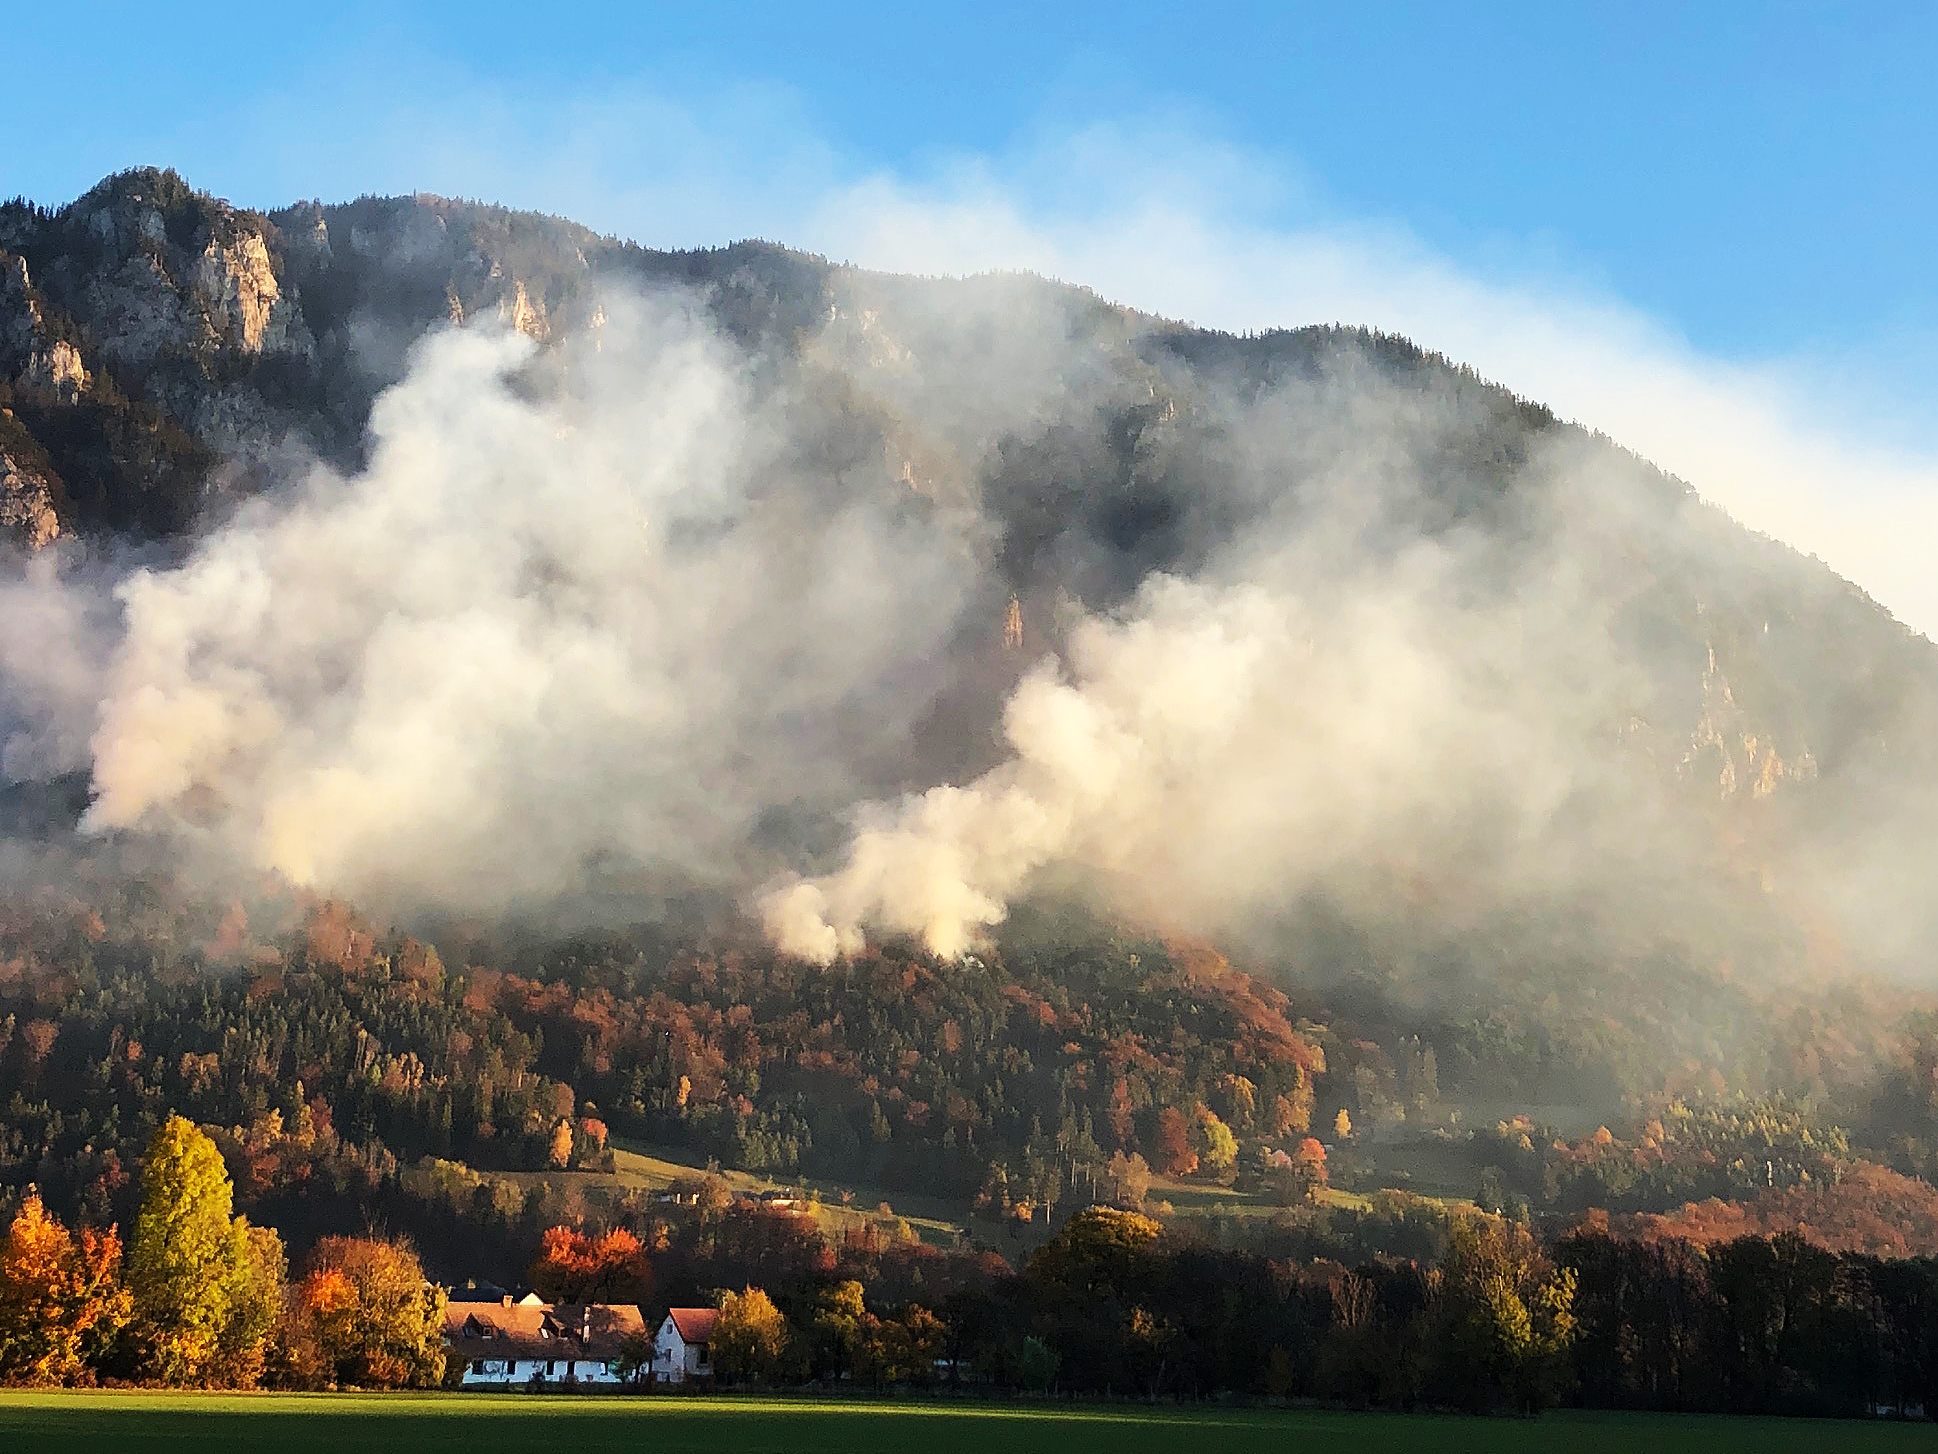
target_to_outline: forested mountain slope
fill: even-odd
[[[485,901],[355,876],[416,825],[379,816],[291,892],[298,854],[247,859],[286,797],[196,759],[164,797],[75,831],[89,792],[102,801],[103,700],[142,700],[129,648],[73,693],[86,711],[48,731],[24,687],[10,692],[7,807],[28,939],[5,980],[11,1179],[40,1175],[102,1204],[81,1165],[164,1105],[237,1126],[304,1108],[264,1088],[368,1055],[366,1082],[330,1098],[337,1131],[369,1156],[544,1160],[557,1121],[607,1120],[781,1171],[822,1165],[973,1191],[993,1164],[1080,1134],[1097,1154],[1153,1148],[1162,1109],[1234,1117],[1232,1077],[1264,1099],[1243,1116],[1261,1138],[1278,1097],[1319,1094],[1317,1113],[1437,1120],[1449,1101],[1620,1105],[1659,1096],[1790,1093],[1855,1122],[1885,1104],[1907,1169],[1926,1153],[1930,1099],[1874,1078],[1911,1065],[1938,934],[1922,858],[1937,824],[1938,654],[1822,564],[1741,528],[1651,465],[1405,339],[1332,325],[1232,337],[1149,317],[1037,277],[922,279],[871,274],[764,243],[656,253],[557,219],[420,195],[247,212],[144,169],[115,175],[66,206],[0,205],[0,525],[21,553],[106,577],[87,620],[145,606],[125,582],[217,561],[223,543],[353,494],[394,464],[437,338],[523,334],[505,400],[609,388],[638,345],[637,295],[678,297],[761,456],[723,505],[707,497],[707,456],[654,501],[675,519],[653,548],[706,548],[750,519],[803,552],[677,579],[676,683],[723,674],[728,726],[616,733],[568,762],[460,753],[465,774],[518,785],[510,807],[424,815],[400,862],[450,850]],[[635,522],[596,493],[507,509],[482,486],[427,531],[481,557],[515,532],[508,600],[598,638],[620,615],[598,582],[657,568],[604,558]],[[1021,804],[1062,835],[939,894],[895,878],[906,862],[966,861],[988,846],[984,822],[927,858],[939,804]],[[267,686],[281,741],[322,739],[381,693],[366,673],[382,628],[318,648],[299,712]],[[379,973],[297,946],[294,903],[346,891],[398,926]],[[790,873],[819,894],[832,971],[749,946],[760,891]],[[1108,788],[1070,787],[1110,751],[1058,755],[1027,735],[1044,700],[1142,731]],[[257,967],[206,932],[145,951],[118,874],[156,897],[156,926],[273,902]],[[610,451],[649,470],[684,380],[651,352],[626,405],[668,410]],[[94,876],[61,913],[105,915],[98,933],[48,937],[49,851]],[[180,667],[203,687],[274,677],[184,633]],[[1259,977],[1195,981],[1156,946],[1217,943]],[[539,878],[464,854],[529,822]],[[546,438],[575,470],[597,415],[568,412]],[[584,687],[546,686],[529,720],[582,717]],[[257,1069],[200,1068],[234,1032],[262,1046]],[[64,651],[22,610],[8,662]],[[890,825],[905,853],[882,871],[854,824]],[[1255,627],[1271,647],[1201,671]],[[619,775],[574,799],[576,763]],[[447,613],[465,575],[427,571]],[[745,605],[759,632],[706,634]],[[947,953],[956,915],[984,957]],[[643,830],[657,784],[680,806]]]

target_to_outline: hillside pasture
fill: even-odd
[[[715,1172],[733,1193],[757,1193],[780,1189],[798,1190],[811,1198],[807,1211],[824,1233],[836,1239],[851,1226],[877,1219],[883,1201],[925,1242],[937,1246],[955,1246],[962,1240],[964,1222],[961,1210],[952,1214],[945,1200],[904,1192],[892,1192],[858,1183],[843,1184],[810,1177],[776,1178],[724,1167]],[[614,1138],[612,1171],[493,1172],[492,1177],[522,1187],[538,1185],[576,1194],[593,1214],[624,1191],[662,1192],[680,1178],[708,1174],[708,1168],[675,1150]]]
[[[783,1188],[801,1191],[811,1199],[807,1210],[824,1234],[837,1241],[850,1227],[879,1218],[878,1207],[886,1202],[923,1242],[939,1247],[959,1246],[965,1241],[1001,1252],[1015,1261],[1027,1257],[1049,1234],[1042,1222],[1016,1224],[1006,1218],[971,1218],[967,1207],[945,1198],[810,1177],[777,1178],[725,1167],[715,1172],[734,1193],[756,1193]],[[537,1185],[574,1194],[595,1218],[612,1199],[627,1191],[662,1192],[680,1178],[704,1174],[708,1169],[678,1150],[614,1138],[612,1171],[494,1172],[492,1177],[522,1187]],[[1153,1177],[1147,1210],[1166,1207],[1165,1219],[1270,1218],[1285,1208],[1263,1195],[1195,1179]],[[1364,1193],[1328,1187],[1319,1193],[1320,1203],[1344,1210],[1367,1210],[1372,1200]],[[1465,1198],[1427,1193],[1425,1198],[1461,1206],[1472,1206]]]

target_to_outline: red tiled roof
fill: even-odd
[[[719,1315],[718,1310],[710,1308],[670,1308],[668,1316],[672,1319],[681,1338],[688,1344],[710,1343]]]
[[[640,1309],[635,1305],[560,1305],[553,1309],[552,1316],[567,1338],[577,1341],[588,1355],[608,1358],[617,1357],[622,1343],[629,1338],[646,1336],[647,1332]]]
[[[547,1358],[567,1357],[544,1309],[530,1306],[508,1306],[488,1304],[447,1304],[444,1313],[444,1333],[448,1343],[477,1351],[465,1353],[466,1357]]]
[[[562,1359],[589,1358],[609,1360],[618,1356],[621,1343],[629,1336],[644,1335],[645,1327],[637,1305],[549,1306],[447,1303],[444,1313],[444,1338],[468,1358],[485,1357]]]

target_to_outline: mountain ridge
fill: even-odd
[[[1297,510],[1324,516],[1367,395],[1426,441],[1392,470],[1424,470],[1428,480],[1354,529],[1372,559],[1396,559],[1417,542],[1487,542],[1462,599],[1509,599],[1525,586],[1507,566],[1568,511],[1592,579],[1560,606],[1594,605],[1623,660],[1650,659],[1592,729],[1709,802],[1682,816],[1723,852],[1760,860],[1764,880],[1810,881],[1822,863],[1861,835],[1872,806],[1890,797],[1921,799],[1938,753],[1938,654],[1855,586],[1792,548],[1746,530],[1649,462],[1407,339],[1337,324],[1232,335],[1153,318],[1073,285],[1017,273],[933,280],[864,271],[765,241],[659,253],[556,217],[420,194],[250,211],[196,192],[172,171],[118,172],[59,210],[18,201],[0,206],[0,261],[19,282],[0,339],[0,475],[16,543],[32,548],[58,539],[182,543],[317,456],[354,470],[367,447],[371,403],[403,377],[418,340],[439,327],[485,319],[550,346],[602,323],[604,287],[683,288],[750,359],[780,360],[811,392],[814,460],[867,489],[900,488],[938,520],[968,518],[988,540],[989,568],[951,638],[965,681],[930,712],[941,746],[918,735],[918,765],[887,769],[878,786],[958,777],[988,764],[994,716],[958,699],[1006,690],[1021,664],[983,655],[1007,600],[1052,649],[1072,602],[1093,613],[1126,610],[1154,571],[1192,576]],[[1293,396],[1290,464],[1248,458],[1258,419]],[[1014,376],[1050,402],[1014,404]],[[1574,471],[1548,479],[1558,451]]]

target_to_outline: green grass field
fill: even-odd
[[[1282,1204],[1260,1195],[1246,1193],[1213,1183],[1168,1177],[1153,1177],[1146,1207],[1170,1206],[1172,1216],[1184,1218],[1218,1216],[1256,1217],[1267,1218],[1279,1215],[1285,1210]],[[1319,1204],[1362,1211],[1372,1204],[1365,1194],[1328,1187],[1318,1192]]]
[[[278,1454],[347,1449],[553,1454],[562,1451],[637,1450],[668,1454],[890,1454],[917,1448],[924,1454],[1059,1454],[1292,1450],[1322,1446],[1351,1452],[1420,1451],[1424,1454],[1520,1454],[1524,1451],[1752,1454],[1825,1454],[1829,1451],[1928,1450],[1938,1445],[1930,1426],[1559,1413],[1534,1421],[1238,1409],[697,1398],[613,1398],[468,1395],[173,1395],[103,1392],[0,1392],[0,1451],[188,1451],[273,1450]]]

